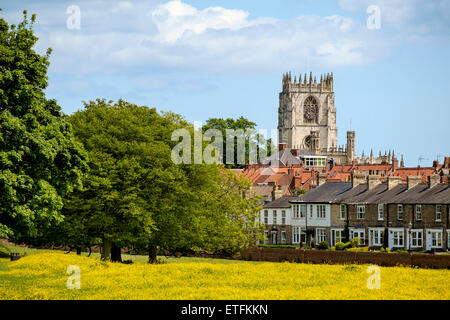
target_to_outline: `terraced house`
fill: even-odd
[[[449,222],[450,192],[449,182],[441,183],[440,175],[429,175],[427,183],[423,183],[421,176],[409,176],[406,183],[402,183],[402,178],[393,176],[389,177],[383,181],[380,176],[354,173],[350,182],[326,182],[301,197],[282,197],[275,203],[266,204],[261,212],[262,218],[271,210],[285,210],[287,225],[282,226],[287,230],[282,242],[272,238],[272,243],[281,243],[314,245],[326,240],[331,246],[344,239],[344,229],[347,224],[349,231],[349,238],[360,238],[363,245],[371,247],[387,247],[393,250],[397,249],[437,251],[450,250],[450,226]],[[268,232],[276,232],[280,226],[272,221],[272,224],[266,224]],[[283,202],[283,209],[275,207]]]

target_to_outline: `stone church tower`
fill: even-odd
[[[286,143],[288,148],[308,150],[312,151],[318,155],[327,155],[337,149],[337,140],[336,109],[334,103],[333,80],[333,74],[322,75],[319,82],[310,73],[308,81],[306,73],[303,79],[299,76],[298,83],[296,77],[292,78],[291,73],[283,75],[282,85],[283,89],[279,96],[279,116],[278,125],[279,143]]]

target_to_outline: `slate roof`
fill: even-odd
[[[293,200],[300,198],[296,196],[284,196],[267,204],[263,206],[264,209],[277,208],[290,208],[291,206],[291,205],[290,201]]]
[[[287,148],[280,151],[262,160],[261,163],[265,165],[279,166],[280,164],[285,166],[298,165],[302,164],[302,162],[299,158],[294,156],[291,152],[291,149]]]
[[[397,196],[390,200],[390,203],[418,204],[450,204],[450,188],[448,184],[442,184],[442,183],[434,185],[432,188],[429,188],[427,184],[420,183],[409,190],[407,190],[397,195]]]
[[[361,184],[357,186],[349,191],[336,198],[332,203],[355,204],[365,204],[372,203],[376,204],[383,203],[389,203],[392,199],[406,190],[406,185],[402,184],[398,185],[390,190],[387,189],[387,183],[382,183],[370,190],[368,190],[366,184]]]
[[[327,182],[323,184],[301,196],[301,197],[290,202],[294,203],[330,203],[337,197],[352,188],[352,184],[349,182]]]

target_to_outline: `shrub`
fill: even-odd
[[[342,242],[337,242],[335,246],[336,250],[344,250],[345,248],[345,244]]]
[[[350,242],[352,248],[355,248],[361,245],[362,243],[361,239],[359,238],[353,238]]]
[[[346,251],[357,252],[367,252],[369,251],[369,247],[363,247],[353,248],[354,247],[346,249]]]
[[[329,248],[329,245],[327,241],[323,241],[319,243],[318,248],[318,249],[325,250]]]

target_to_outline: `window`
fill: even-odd
[[[341,229],[337,230],[332,230],[332,245],[334,245],[338,242],[343,242],[344,238],[343,230]]]
[[[365,206],[357,206],[357,219],[364,219],[365,213]]]
[[[300,241],[300,229],[299,227],[295,227],[291,230],[293,230],[293,244],[298,244]]]
[[[268,225],[269,221],[268,214],[269,216],[268,210],[265,210],[264,213],[264,224],[267,225]]]
[[[404,231],[393,231],[393,246],[396,247],[403,247],[404,245]]]
[[[422,220],[422,206],[420,205],[416,205],[415,210],[416,208],[415,212],[416,210],[416,220]]]
[[[415,248],[424,246],[423,245],[423,232],[418,230],[411,232],[411,247],[415,247]]]
[[[281,231],[281,244],[285,244],[286,242],[286,231]]]
[[[299,218],[299,207],[301,206],[297,205],[293,205],[293,218],[295,219]]]
[[[441,248],[442,246],[442,231],[431,231],[431,247],[434,248]]]
[[[304,204],[303,203],[300,207],[300,217],[302,218],[306,217],[307,210],[307,206]]]
[[[436,205],[436,221],[441,221],[442,213],[442,206],[440,205]]]
[[[317,100],[312,96],[310,96],[305,100],[304,105],[304,116],[305,122],[317,122],[318,118],[318,105]]]
[[[378,204],[378,220],[381,221],[384,219],[384,205],[382,204]]]
[[[310,218],[314,217],[313,216],[313,205],[310,205]]]
[[[284,210],[282,210],[282,225],[285,225],[286,223],[286,211]]]
[[[365,230],[354,230],[352,231],[351,232],[351,239],[358,238],[361,240],[361,244],[364,244],[365,242]]]
[[[399,220],[403,220],[403,205],[399,204],[397,207],[397,219]]]
[[[273,210],[273,225],[276,225],[277,223],[277,211],[275,210]]]
[[[321,228],[317,228],[316,230],[317,238],[316,236],[317,240],[317,244],[319,244],[324,241],[326,241],[326,229]]]
[[[369,231],[369,235],[372,247],[373,246],[379,246],[383,245],[384,235],[384,231],[380,229],[372,229]]]
[[[326,212],[325,205],[318,205],[317,208],[317,218],[322,219],[326,218]]]
[[[340,218],[341,220],[345,220],[346,218],[346,205],[342,204],[340,206]]]
[[[447,231],[447,250],[450,250],[450,229],[448,230]]]

